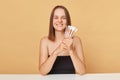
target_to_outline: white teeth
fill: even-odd
[[[57,26],[62,26],[62,24],[57,24]]]

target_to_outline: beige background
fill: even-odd
[[[48,28],[49,20],[50,13],[54,6],[58,5],[59,4],[66,6],[70,13],[73,25],[78,27],[79,31],[75,34],[77,35],[81,38],[83,45],[84,52],[87,68],[87,72],[89,73],[110,72],[120,72],[120,22],[119,24],[120,18],[120,4],[119,6],[120,1],[118,0],[0,0],[0,73],[39,73],[38,69],[39,51],[39,44],[41,37],[46,36],[48,32]]]

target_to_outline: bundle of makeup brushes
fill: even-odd
[[[65,32],[65,38],[69,38],[73,37],[74,33],[78,31],[78,29],[74,26],[70,26],[70,25],[66,27]]]

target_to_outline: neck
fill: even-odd
[[[56,40],[57,41],[62,41],[64,38],[64,32],[55,31],[57,32],[55,32]]]

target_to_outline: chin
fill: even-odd
[[[65,30],[63,29],[61,30],[57,30],[55,31],[63,32]]]

